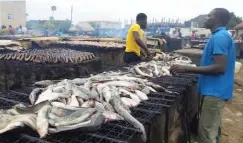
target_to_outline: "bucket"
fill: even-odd
[[[237,74],[239,72],[242,65],[243,64],[239,62],[235,62],[235,74]]]

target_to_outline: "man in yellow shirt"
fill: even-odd
[[[127,63],[137,62],[141,61],[141,56],[140,58],[141,52],[141,48],[143,48],[146,53],[150,58],[151,54],[147,47],[147,46],[143,41],[142,39],[144,38],[143,35],[143,30],[147,28],[147,18],[146,14],[142,13],[141,13],[137,15],[136,20],[136,24],[133,25],[129,28],[128,33],[126,39],[126,47],[124,57],[124,62]]]

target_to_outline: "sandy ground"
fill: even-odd
[[[239,73],[235,76],[235,84],[233,100],[232,101],[227,103],[224,110],[222,121],[222,143],[243,143],[243,67],[241,67],[241,69]],[[242,60],[241,63],[243,63]]]

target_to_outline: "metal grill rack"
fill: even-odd
[[[139,135],[139,131],[126,121],[115,121],[106,124],[96,131],[95,132],[85,133],[81,131],[77,130],[61,133],[49,135],[43,140],[38,138],[38,136],[36,133],[26,132],[19,134],[19,132],[10,133],[5,134],[0,136],[0,142],[9,143],[43,143],[61,143],[65,142],[74,143],[128,143],[135,135]],[[131,109],[132,113],[131,114],[143,124],[146,125],[150,125],[156,117],[162,114],[166,115],[165,114],[167,109],[169,109],[179,97],[183,94],[187,87],[192,85],[195,80],[196,82],[196,76],[186,75],[179,75],[175,77],[162,77],[153,81],[165,87],[174,92],[178,92],[179,94],[164,92],[151,93],[149,96],[149,100],[142,102],[135,108]],[[0,108],[3,109],[11,108],[14,104],[22,103],[24,104],[29,103],[28,99],[28,95],[34,87],[30,86],[26,86],[20,89],[11,90],[6,94],[1,94],[0,99]],[[12,136],[16,136],[13,138]]]

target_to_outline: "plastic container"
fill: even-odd
[[[239,62],[235,62],[235,73],[237,74],[239,72],[242,65],[243,64]]]

